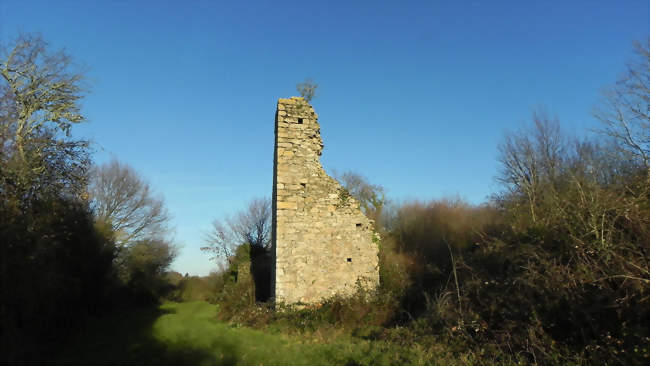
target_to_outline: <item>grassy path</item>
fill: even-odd
[[[93,323],[64,349],[60,357],[55,360],[58,364],[151,365],[382,365],[413,363],[420,363],[414,354],[410,360],[403,359],[405,352],[391,352],[391,347],[384,343],[339,339],[329,343],[312,343],[297,337],[268,333],[248,328],[234,328],[215,320],[217,307],[204,302],[188,302],[184,303],[167,303],[155,308],[145,308],[122,313],[109,319],[103,319]]]

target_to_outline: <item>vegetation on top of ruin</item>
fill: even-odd
[[[300,96],[308,103],[309,103],[317,96],[316,92],[318,85],[310,78],[306,78],[302,83],[297,84],[296,88]]]

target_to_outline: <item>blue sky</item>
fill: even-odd
[[[649,36],[650,3],[646,1],[340,1],[298,2],[282,1],[59,1],[0,0],[0,39],[6,40],[21,32],[40,32],[54,48],[65,47],[75,60],[86,65],[92,90],[82,104],[90,122],[77,127],[73,134],[95,140],[95,160],[100,163],[114,157],[133,166],[165,197],[182,250],[172,268],[184,273],[206,274],[215,267],[199,249],[212,220],[239,209],[252,197],[271,196],[274,110],[278,98],[296,95],[295,84],[310,76],[319,84],[319,96],[312,102],[320,118],[325,148],[322,159],[326,169],[352,170],[385,187],[393,200],[428,199],[457,195],[478,204],[498,188],[493,178],[497,168],[497,146],[504,132],[526,125],[533,109],[543,106],[550,113],[558,116],[567,132],[578,134],[597,125],[590,114],[603,88],[614,82],[631,56],[632,42]]]

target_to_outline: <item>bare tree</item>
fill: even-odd
[[[625,73],[614,86],[607,90],[604,95],[602,106],[596,109],[593,115],[605,125],[603,133],[613,138],[617,143],[619,149],[641,165],[650,176],[650,37],[643,42],[635,43],[635,59],[629,64]]]
[[[240,211],[234,217],[227,217],[223,220],[214,220],[210,231],[206,234],[205,241],[207,245],[200,249],[213,254],[213,259],[222,258],[231,258],[234,254],[236,247],[242,244],[250,244],[252,248],[267,250],[270,245],[271,217],[271,203],[269,198],[257,198],[250,201],[244,210]]]
[[[302,82],[298,84],[296,88],[300,95],[302,97],[308,102],[309,102],[316,97],[316,90],[318,86],[312,79],[308,78]]]
[[[333,175],[350,194],[353,197],[359,202],[362,210],[366,216],[373,220],[378,224],[382,225],[382,217],[387,200],[384,189],[382,186],[369,183],[367,179],[360,174],[350,171],[339,174],[338,172],[334,171]]]
[[[534,129],[507,134],[499,145],[499,160],[501,167],[497,180],[503,184],[511,194],[525,196],[532,221],[536,222],[538,218],[536,210],[545,187],[554,182],[560,173],[562,162],[562,156],[566,143],[562,137],[557,119],[551,119],[543,112],[535,112],[533,115]]]
[[[109,224],[115,234],[117,244],[123,247],[142,239],[160,238],[169,233],[169,226],[170,217],[166,209],[162,198],[153,196],[152,190],[147,182],[131,167],[116,160],[112,160],[111,162],[94,168],[91,173],[91,180],[89,188],[89,194],[97,220]]]

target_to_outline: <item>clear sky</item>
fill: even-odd
[[[578,133],[597,124],[590,115],[602,89],[615,81],[631,54],[633,41],[649,37],[650,1],[626,1],[299,1],[69,1],[0,0],[0,39],[6,40],[21,32],[39,32],[56,48],[65,47],[75,60],[88,66],[92,91],[82,104],[90,122],[75,129],[74,135],[95,140],[95,160],[100,163],[114,157],[133,166],[163,195],[173,216],[177,239],[184,247],[172,268],[184,273],[206,274],[215,267],[199,249],[212,220],[242,208],[250,198],[271,195],[275,105],[278,98],[296,95],[295,84],[310,76],[320,85],[313,105],[319,116],[325,147],[322,159],[325,169],[352,170],[385,187],[392,200],[429,199],[457,195],[478,204],[498,188],[493,178],[497,168],[497,146],[504,132],[527,124],[533,109],[542,106],[559,118],[568,133]]]

